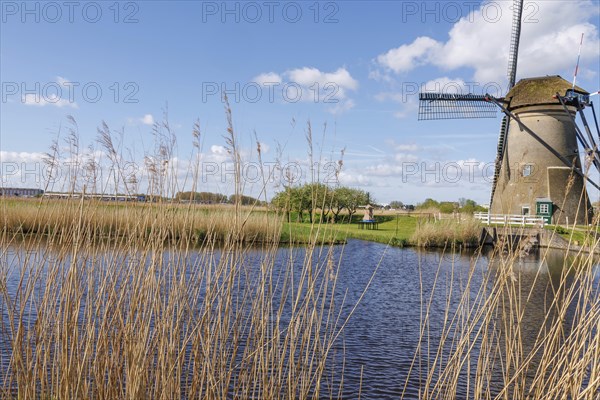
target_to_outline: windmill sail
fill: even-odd
[[[510,48],[509,52],[508,79],[508,92],[512,89],[516,82],[516,77],[518,54],[520,41],[523,0],[514,0],[513,7],[514,11],[513,16]],[[492,204],[504,156],[506,145],[506,141],[508,134],[509,118],[506,114],[502,120],[498,142],[493,181],[489,204]]]
[[[494,104],[488,101],[488,97],[484,95],[477,95],[471,94],[459,95],[444,93],[436,93],[426,92],[419,95],[419,105],[418,120],[425,120],[454,119],[489,118],[497,118],[497,110]],[[508,76],[509,84],[508,91],[514,86],[516,79],[517,62],[521,28],[521,22],[523,6],[523,0],[514,0],[514,8],[509,57]],[[498,147],[498,163],[500,163],[504,150],[508,124],[508,120],[503,120]],[[499,171],[499,165],[497,165],[495,170]]]
[[[512,89],[516,82],[516,78],[517,64],[520,40],[523,4],[523,0],[514,0],[513,9],[514,9],[512,25],[510,49],[509,52],[509,61],[508,72],[509,86],[508,90]]]
[[[455,119],[488,118],[496,118],[498,109],[494,103],[489,102],[486,96],[476,95],[471,94],[463,95],[439,93],[426,93],[419,93],[419,107],[418,120],[425,120]]]

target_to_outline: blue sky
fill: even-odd
[[[485,86],[492,95],[505,88],[512,1],[478,2],[393,1],[253,2],[150,1],[118,2],[1,2],[0,75],[2,85],[0,140],[3,185],[44,187],[42,158],[59,128],[64,138],[69,114],[77,121],[82,159],[85,154],[107,164],[106,155],[95,141],[101,122],[122,133],[123,157],[136,163],[139,188],[144,190],[144,158],[153,152],[152,124],[161,120],[165,108],[178,142],[171,162],[181,190],[191,188],[189,173],[193,153],[191,129],[197,118],[201,126],[201,162],[207,175],[198,180],[198,190],[232,192],[225,142],[226,121],[220,89],[228,89],[235,127],[247,166],[256,162],[254,132],[261,143],[263,162],[298,166],[303,173],[301,180],[310,179],[306,133],[308,120],[312,126],[316,157],[321,159],[321,181],[330,174],[331,161],[337,161],[345,149],[339,183],[368,190],[379,203],[400,200],[414,204],[428,197],[452,201],[464,196],[487,204],[491,183],[483,177],[494,159],[500,119],[417,122],[417,88],[482,93]],[[599,1],[526,1],[518,77],[559,74],[571,81],[581,33],[584,37],[578,84],[592,92],[600,89]],[[248,177],[246,191],[256,195],[261,187]],[[280,179],[274,178],[268,189],[269,196],[280,189]],[[61,161],[71,160],[63,147]]]

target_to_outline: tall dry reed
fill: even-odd
[[[477,247],[482,228],[480,222],[469,216],[461,216],[461,219],[445,219],[437,221],[428,221],[418,224],[415,232],[411,238],[412,243],[420,247],[449,247],[453,245],[461,245],[471,247]]]
[[[421,338],[407,382],[421,378],[420,397],[424,399],[453,399],[460,397],[475,399],[597,399],[600,395],[600,288],[598,276],[598,256],[590,252],[567,252],[556,274],[542,280],[548,255],[547,249],[541,249],[541,259],[533,268],[533,272],[524,270],[520,252],[498,247],[488,254],[479,252],[473,259],[471,269],[459,279],[454,279],[461,273],[451,268],[452,277],[448,281],[441,274],[430,293],[423,293],[422,304]],[[445,309],[444,317],[440,323],[433,323],[430,317],[433,310]],[[600,248],[594,226],[589,231],[592,250]],[[436,303],[434,293],[442,293],[446,304]],[[548,280],[541,297],[539,286],[543,280]]]
[[[332,348],[348,319],[342,317],[343,301],[335,294],[339,260],[334,258],[332,248],[313,238],[302,250],[280,249],[281,217],[236,205],[230,209],[198,209],[192,205],[175,205],[163,199],[177,188],[170,162],[175,141],[166,121],[153,129],[157,142],[155,150],[144,157],[151,175],[149,191],[160,201],[152,204],[109,204],[81,199],[14,201],[0,198],[2,229],[0,233],[0,392],[3,398],[94,398],[105,399],[132,398],[259,398],[263,399],[332,397],[340,392],[341,376],[332,377]],[[123,164],[122,152],[105,123],[99,131],[99,144],[104,147],[115,168]],[[229,125],[225,140],[234,163],[239,163],[240,156],[229,106],[225,111]],[[116,173],[114,187],[125,187],[125,173]],[[193,125],[194,148],[199,152],[199,124]],[[56,165],[56,152],[49,153],[48,165]],[[239,175],[236,179],[236,195],[242,189]],[[72,192],[80,185],[69,181]],[[197,180],[199,168],[194,168],[193,179]]]

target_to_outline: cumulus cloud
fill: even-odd
[[[500,8],[499,13],[500,17],[492,19],[487,9],[491,5],[486,3],[458,21],[451,29],[447,41],[439,41],[429,37],[418,37],[411,43],[403,44],[380,55],[375,60],[377,65],[385,71],[396,73],[402,73],[424,65],[436,66],[443,70],[454,70],[460,68],[468,68],[473,70],[473,78],[479,82],[493,82],[504,83],[506,79],[512,19],[512,2],[492,2],[494,6]],[[590,21],[599,16],[598,4],[588,0],[569,1],[567,12],[564,2],[546,1],[526,4],[524,8],[521,41],[517,69],[518,77],[549,75],[573,70],[576,59],[580,35],[584,32],[585,38],[581,61],[582,73],[593,77],[593,72],[584,65],[597,61],[600,56],[600,41],[597,28]]]
[[[367,175],[379,176],[380,177],[401,176],[403,170],[402,165],[387,163],[382,163],[373,165],[366,168]]]
[[[407,72],[421,65],[431,62],[430,58],[440,49],[441,45],[438,41],[428,37],[419,37],[409,44],[405,44],[390,50],[384,54],[377,56],[377,62],[384,67],[390,69],[396,73]]]
[[[141,123],[145,125],[153,125],[155,121],[152,114],[145,114],[140,120]]]
[[[344,98],[347,90],[356,90],[358,87],[358,83],[345,68],[340,68],[331,73],[323,72],[316,68],[304,67],[287,71],[285,75],[289,78],[289,80],[307,88],[317,84],[321,87],[323,87],[328,84],[335,84],[338,88],[337,96]]]
[[[333,106],[328,109],[329,112],[335,115],[341,114],[355,107],[355,102],[351,99],[345,99],[340,101]]]
[[[50,106],[54,106],[60,108],[66,107],[70,107],[75,109],[79,108],[76,102],[72,102],[67,98],[63,98],[54,93],[42,96],[41,94],[28,93],[22,96],[22,103],[29,106],[37,106],[41,107]]]
[[[304,67],[291,69],[281,73],[271,72],[263,73],[253,78],[253,81],[263,86],[286,85],[282,89],[282,94],[284,101],[295,102],[300,101],[320,103],[329,105],[328,111],[334,114],[342,113],[351,109],[355,106],[355,102],[349,96],[348,92],[357,90],[359,86],[358,80],[354,79],[348,70],[343,67],[331,72],[322,71],[314,67]]]
[[[54,106],[59,108],[68,107],[78,109],[79,107],[76,101],[74,101],[74,94],[70,91],[74,90],[72,83],[69,79],[56,75],[55,80],[56,85],[47,84],[42,86],[34,93],[24,93],[21,99],[22,104],[29,106],[39,106],[37,107]]]
[[[212,145],[210,148],[210,153],[203,156],[203,161],[208,162],[208,161],[213,162],[224,162],[229,161],[230,158],[227,150],[224,146],[220,145]]]
[[[18,152],[0,151],[0,159],[2,163],[13,162],[21,163],[22,162],[26,163],[33,162],[41,162],[44,158],[44,154],[37,152]]]
[[[267,73],[263,73],[253,78],[253,82],[255,82],[261,85],[269,85],[278,84],[282,83],[282,77],[278,74],[274,72],[271,72]]]
[[[65,87],[72,82],[68,79],[60,76],[56,76],[56,82],[60,85],[64,87]]]
[[[271,148],[267,143],[263,142],[259,142],[260,144],[261,153],[264,154],[270,153],[269,152]]]
[[[226,149],[224,146],[220,145],[212,145],[210,149],[211,149],[211,153],[217,155],[226,155],[228,154]]]
[[[150,126],[154,125],[155,121],[155,120],[152,114],[145,114],[144,116],[140,117],[131,117],[127,118],[127,123],[130,125],[136,126],[140,124]],[[178,126],[175,128],[179,128],[182,126]]]
[[[372,182],[372,178],[364,174],[341,171],[339,174],[339,180],[342,185],[353,186],[371,186]]]

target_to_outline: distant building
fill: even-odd
[[[110,194],[105,194],[85,193],[85,194],[78,192],[69,193],[57,192],[47,192],[42,194],[45,198],[60,199],[81,199],[82,197],[85,199],[94,199],[104,201],[134,201],[143,202],[147,201],[147,196],[142,194],[138,195]]]
[[[39,196],[44,194],[44,191],[40,189],[24,188],[0,188],[0,196],[11,197],[34,197]]]

